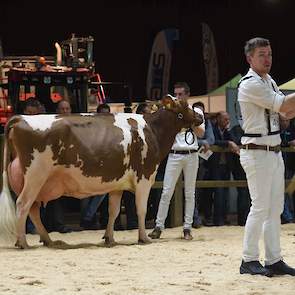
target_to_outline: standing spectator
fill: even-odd
[[[134,193],[127,191],[123,191],[122,200],[124,203],[127,222],[127,229],[129,230],[138,228],[138,220],[136,210],[135,197]],[[142,103],[138,105],[136,112],[138,114],[143,114],[150,113],[151,111],[150,106],[146,103]]]
[[[106,228],[108,221],[108,194],[104,195],[102,195],[101,201],[98,205],[97,203],[97,210],[100,212],[99,219],[100,228],[102,229]],[[97,113],[110,113],[111,110],[109,105],[105,103],[106,104],[101,104],[97,106]],[[116,219],[115,228],[117,228],[121,227],[121,226],[119,221],[118,218]],[[93,205],[93,210],[95,207],[95,205]],[[93,225],[90,225],[90,227],[93,227]],[[98,201],[98,198],[95,199]],[[95,225],[95,221],[94,219],[94,223]],[[84,224],[84,226],[86,225],[88,224]]]
[[[42,111],[42,106],[38,99],[37,99],[33,97],[29,97],[25,102],[23,113],[25,115],[33,115],[40,114]],[[35,234],[36,230],[34,225],[29,217],[27,218],[26,227],[26,232],[31,234]],[[44,212],[43,206],[42,208],[41,206],[40,213],[41,211],[41,216],[43,216]],[[22,175],[17,178],[22,179]]]
[[[227,187],[220,187],[213,189],[207,189],[207,193],[209,193],[205,197],[207,203],[205,208],[205,218],[210,218],[211,214],[211,209],[212,207],[210,203],[212,197],[212,193],[214,193],[213,200],[213,224],[216,226],[220,226],[224,225],[227,221],[227,215],[228,197],[229,191]],[[213,127],[213,129],[215,140],[215,145],[225,148],[229,148],[231,152],[235,153],[239,153],[239,147],[233,142],[230,134],[228,129],[230,124],[230,118],[227,112],[222,111],[218,113],[216,118],[217,122]],[[224,180],[226,181],[230,179],[230,171],[229,162],[230,154],[226,152],[214,152],[208,160],[207,163],[209,171],[209,179],[216,180]]]
[[[280,117],[280,127],[281,131],[280,135],[282,140],[281,145],[282,147],[286,147],[295,146],[295,132],[294,128],[291,128],[290,123],[290,119],[287,119],[281,116]],[[284,209],[281,215],[281,219],[282,223],[290,223],[294,221],[294,216],[292,210],[293,206],[292,205],[292,201],[291,196],[289,196],[285,191]],[[282,152],[282,154],[285,166],[285,179],[291,179],[293,176],[295,171],[294,160],[294,153]]]
[[[250,194],[248,187],[237,187],[237,213],[238,225],[243,226],[245,225],[250,208],[251,204]],[[240,163],[239,155],[236,153],[231,153],[229,161],[231,170],[234,180],[246,180],[246,175]],[[232,139],[237,145],[241,145],[241,138],[244,133],[240,125],[236,125],[231,128],[230,133]]]
[[[150,192],[150,193],[147,206],[147,213],[146,217],[147,221],[151,221],[154,222],[156,217],[160,199],[161,194],[161,190],[159,189],[152,188]],[[137,106],[136,113],[137,114],[142,114],[142,115],[146,114],[150,114],[152,110],[150,104],[146,103],[141,103]],[[163,180],[163,171],[162,167],[165,160],[159,165],[155,179],[157,181]],[[128,217],[127,215],[127,219],[128,221]]]
[[[192,126],[192,129],[182,130],[177,134],[173,145],[169,155],[165,171],[162,193],[156,220],[156,225],[154,229],[149,235],[152,239],[158,239],[164,229],[170,203],[170,201],[174,191],[176,183],[183,169],[184,175],[185,197],[185,213],[183,229],[184,239],[189,240],[193,239],[191,233],[191,229],[193,221],[193,216],[195,204],[195,188],[198,166],[198,145],[197,136],[202,137],[205,131],[205,125],[204,123],[199,126]],[[187,83],[183,82],[179,82],[174,85],[174,95],[179,99],[186,100],[190,94],[190,89]],[[199,108],[195,108],[195,111],[203,115],[203,113]]]
[[[269,74],[272,63],[272,51],[269,40],[262,38],[254,38],[246,42],[244,49],[247,61],[250,66],[248,73],[239,81],[238,96],[243,122],[242,127],[245,133],[242,139],[242,148],[240,152],[240,161],[246,173],[252,204],[246,223],[244,237],[242,262],[240,268],[240,273],[245,274],[272,276],[274,274],[282,275],[289,274],[295,276],[295,269],[290,267],[282,260],[280,244],[280,216],[283,210],[284,198],[284,164],[280,150],[281,139],[280,135],[279,112],[284,114],[288,118],[295,117],[295,94],[285,95],[279,91],[277,85]],[[259,261],[259,240],[263,230],[265,253],[265,268]]]
[[[214,145],[215,139],[211,123],[208,119],[205,112],[205,108],[204,104],[200,101],[197,102],[193,104],[193,108],[200,108],[204,114],[205,122],[205,132],[203,137],[202,138],[198,137],[198,141],[199,147],[203,147],[205,152],[209,151],[210,145]],[[202,194],[203,190],[197,189],[197,192],[195,200],[195,206],[193,220],[193,226],[194,228],[198,228],[202,226],[202,223],[198,208],[199,203],[202,198]],[[205,160],[200,157],[199,158],[199,166],[197,178],[199,180],[204,180],[205,172],[206,174]]]
[[[96,230],[100,228],[100,227],[97,221],[97,211],[99,207],[102,203],[106,195],[99,195],[95,196],[92,196],[81,200],[81,213],[80,226],[85,230]],[[99,104],[97,108],[97,113],[110,113],[110,109],[109,105],[105,104]]]
[[[55,200],[49,201],[46,207],[45,216],[45,226],[48,232],[56,231],[60,233],[67,233],[72,231],[73,230],[69,227],[65,225],[64,216],[64,212],[62,200],[61,198]],[[57,106],[57,113],[60,114],[70,114],[71,112],[71,108],[70,103],[66,100],[60,100]]]

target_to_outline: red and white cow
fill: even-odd
[[[60,115],[15,116],[8,122],[5,132],[3,187],[0,199],[0,233],[10,233],[16,237],[16,246],[23,248],[28,248],[25,233],[25,224],[28,214],[36,227],[42,242],[49,247],[55,244],[50,238],[41,221],[39,211],[41,202],[46,203],[63,195],[84,198],[92,195],[109,193],[109,220],[105,234],[105,243],[114,244],[113,227],[120,208],[120,202],[123,189],[135,192],[136,204],[139,226],[139,241],[143,243],[151,242],[145,233],[145,219],[148,196],[155,179],[156,171],[161,160],[168,154],[177,133],[184,127],[188,127],[194,124],[199,126],[202,122],[202,117],[193,111],[184,100],[174,100],[168,96],[162,100],[164,107],[152,114],[141,115],[125,113],[111,114],[76,114],[64,116]],[[8,182],[18,196],[16,206],[9,193]]]

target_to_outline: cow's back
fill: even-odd
[[[129,114],[115,114],[81,115],[80,114],[67,116],[49,115],[25,116],[21,116],[22,120],[16,123],[13,131],[15,135],[13,141],[22,163],[24,171],[30,166],[37,152],[41,154],[49,150],[52,152],[52,161],[55,167],[60,166],[66,168],[74,167],[79,168],[85,177],[101,177],[103,182],[108,182],[120,179],[129,170],[134,172],[139,179],[143,177],[148,178],[154,172],[158,158],[158,147],[151,130],[141,115]]]

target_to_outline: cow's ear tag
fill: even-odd
[[[183,119],[183,114],[182,113],[178,113],[177,117],[180,119]]]

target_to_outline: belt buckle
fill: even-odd
[[[245,148],[248,152],[249,148],[249,145],[247,144],[246,143]]]
[[[270,146],[268,145],[267,144],[266,149],[269,153],[270,149]]]
[[[280,151],[280,146],[275,146],[274,148],[274,152],[277,153],[281,152]]]

